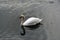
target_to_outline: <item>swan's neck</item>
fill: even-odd
[[[21,18],[21,25],[23,25],[24,20],[25,19]]]
[[[23,25],[23,22],[25,21],[21,21],[21,25]]]
[[[21,28],[22,30],[21,35],[25,35],[25,29],[23,25],[24,19],[24,18],[19,19],[21,20]]]

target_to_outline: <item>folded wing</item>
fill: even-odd
[[[38,18],[32,17],[30,18],[29,18],[22,24],[26,26],[30,25],[34,25],[42,21],[43,20]]]

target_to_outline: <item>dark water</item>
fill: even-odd
[[[60,4],[59,6],[58,1],[54,1],[54,3],[53,4],[49,3],[49,1],[48,0],[46,1],[41,0],[43,1],[36,0],[38,1],[34,0],[35,1],[30,0],[26,1],[28,0],[0,0],[0,40],[59,40],[60,39],[59,36],[60,38],[59,33],[60,33],[59,30],[60,26],[59,28],[60,24],[59,26],[60,22],[59,23],[60,18],[59,17],[60,13],[59,15],[60,11]],[[22,13],[22,11],[25,16],[25,20],[30,17],[35,16],[33,17],[43,18],[43,22],[42,20],[43,25],[42,25],[38,28],[34,30],[29,30],[26,28],[25,27],[26,31],[26,35],[25,36],[21,36],[20,33],[21,30],[20,25],[20,21],[19,17]]]

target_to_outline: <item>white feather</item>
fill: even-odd
[[[42,21],[43,20],[38,18],[32,17],[30,18],[29,18],[22,24],[26,26],[29,25],[34,25]]]

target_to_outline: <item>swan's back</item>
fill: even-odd
[[[32,17],[30,18],[29,18],[22,24],[26,26],[29,25],[34,25],[42,21],[43,20],[38,18]]]

